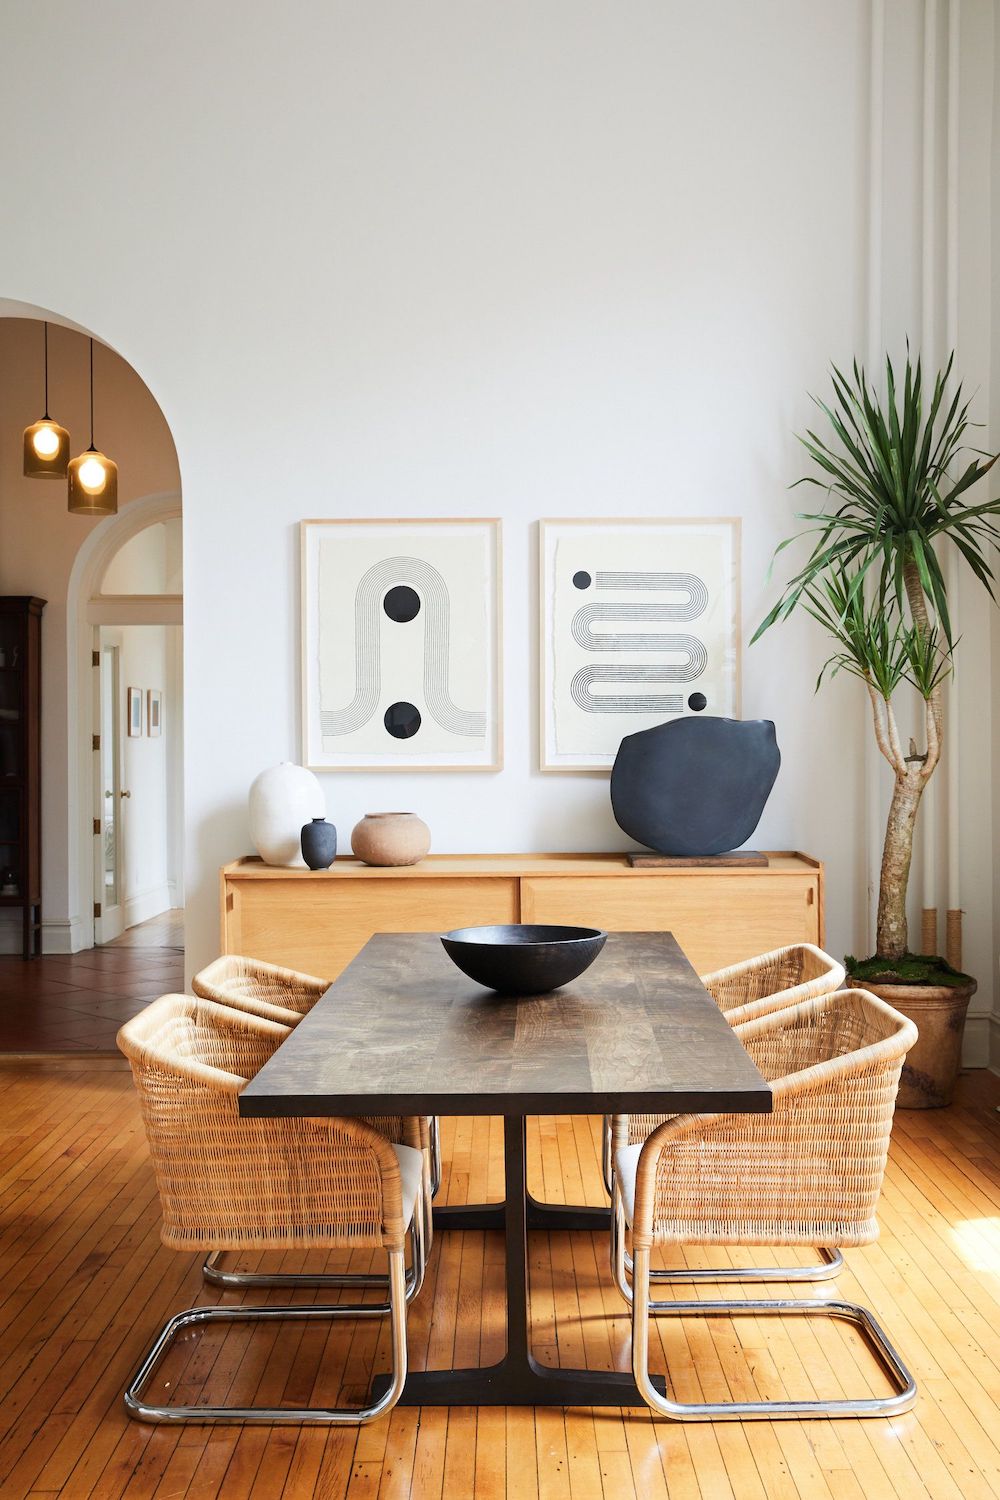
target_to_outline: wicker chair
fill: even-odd
[[[822,950],[810,944],[795,944],[776,949],[757,957],[699,977],[733,1027],[751,1019],[839,989],[845,978],[845,968]],[[817,1263],[793,1267],[717,1268],[690,1270],[653,1270],[652,1279],[659,1282],[686,1282],[821,1281],[835,1276],[844,1264],[840,1251],[820,1247]],[[621,1124],[616,1128],[613,1117],[606,1117],[603,1140],[603,1166],[606,1185],[611,1196],[614,1153],[625,1144],[640,1144],[668,1115],[633,1115],[628,1118],[627,1135],[623,1137]]]
[[[352,1119],[243,1120],[238,1113],[238,1095],[290,1031],[275,1022],[203,1000],[173,994],[157,1000],[120,1030],[117,1043],[131,1064],[162,1203],[162,1242],[178,1250],[313,1249],[378,1248],[388,1253],[387,1302],[327,1305],[198,1307],[176,1314],[160,1333],[125,1392],[128,1414],[148,1422],[252,1422],[337,1423],[370,1421],[391,1408],[399,1398],[406,1376],[406,1306],[421,1286],[425,1264],[421,1202],[424,1154],[408,1145],[392,1144],[366,1121]],[[143,1392],[178,1333],[189,1326],[213,1322],[381,1317],[391,1318],[393,1369],[386,1393],[365,1408],[298,1409],[207,1406],[157,1407],[143,1400]],[[412,1245],[412,1272],[406,1273],[406,1236]]]
[[[191,981],[195,996],[225,1005],[293,1027],[329,988],[330,981],[283,967],[235,955],[223,955],[201,970]]]
[[[222,955],[193,977],[192,986],[195,995],[291,1026],[305,1015],[330,986],[331,981],[254,959],[235,955]],[[440,1186],[442,1171],[439,1122],[433,1115],[427,1120],[428,1148],[430,1155],[430,1196],[436,1196]]]
[[[846,972],[843,966],[818,947],[804,943],[785,946],[754,958],[701,976],[701,981],[734,1026],[793,1004],[835,991],[843,984]]]
[[[238,955],[223,955],[194,976],[191,987],[197,997],[275,1022],[286,1029],[294,1027],[329,988],[330,980]],[[227,1289],[364,1286],[382,1284],[382,1279],[360,1276],[303,1275],[283,1273],[236,1272],[223,1269],[221,1250],[207,1257],[202,1271],[207,1282]],[[424,1117],[379,1117],[366,1117],[368,1123],[392,1142],[430,1150],[429,1128]],[[433,1188],[429,1179],[424,1210],[425,1253],[429,1255],[432,1233],[431,1199]]]
[[[620,1290],[632,1303],[633,1372],[641,1394],[655,1414],[693,1419],[871,1416],[895,1415],[913,1406],[915,1383],[869,1310],[840,1300],[652,1301],[650,1297],[650,1252],[666,1244],[863,1245],[877,1238],[876,1209],[884,1174],[900,1069],[917,1033],[913,1023],[867,992],[851,990],[808,1001],[739,1025],[739,1037],[773,1088],[773,1113],[762,1115],[679,1115],[658,1126],[644,1143],[617,1151],[612,1254]],[[850,1400],[678,1403],[656,1388],[648,1370],[649,1315],[730,1317],[741,1312],[753,1315],[827,1315],[858,1324],[895,1387],[893,1396]],[[631,1233],[634,1265],[632,1287],[628,1287],[622,1253],[626,1231]]]

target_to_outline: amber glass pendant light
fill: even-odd
[[[90,445],[86,451],[68,463],[68,508],[71,513],[87,515],[109,515],[117,513],[117,465],[94,446],[94,421],[93,338],[90,342]]]
[[[70,447],[70,433],[50,418],[48,410],[48,325],[46,321],[43,325],[44,331],[44,384],[45,404],[43,417],[25,429],[23,435],[23,474],[27,477],[60,479],[67,475]]]

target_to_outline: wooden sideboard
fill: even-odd
[[[226,864],[221,873],[222,949],[335,979],[375,931],[445,931],[460,926],[511,922],[580,924],[618,931],[670,930],[699,971],[706,972],[797,940],[824,944],[823,865],[804,853],[769,853],[767,867],[661,868],[632,869],[623,855],[433,855],[408,868],[371,868],[352,858],[338,859],[330,870],[318,872],[270,867],[254,856]]]

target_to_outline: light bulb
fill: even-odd
[[[88,456],[80,466],[78,476],[81,485],[89,494],[98,494],[103,488],[106,481],[106,470],[104,466],[96,456]]]
[[[53,428],[47,425],[43,425],[33,434],[32,441],[35,452],[42,458],[51,458],[59,449],[59,439]]]

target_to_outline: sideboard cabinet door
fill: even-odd
[[[224,950],[335,979],[375,932],[447,931],[458,926],[517,922],[518,918],[517,880],[509,878],[484,879],[414,878],[402,874],[397,878],[315,878],[233,880],[225,895]]]
[[[820,943],[818,880],[814,874],[755,875],[739,872],[704,875],[685,869],[684,874],[604,878],[524,878],[521,883],[521,921],[595,926],[611,931],[671,931],[694,966],[702,974],[786,944],[803,941]]]

